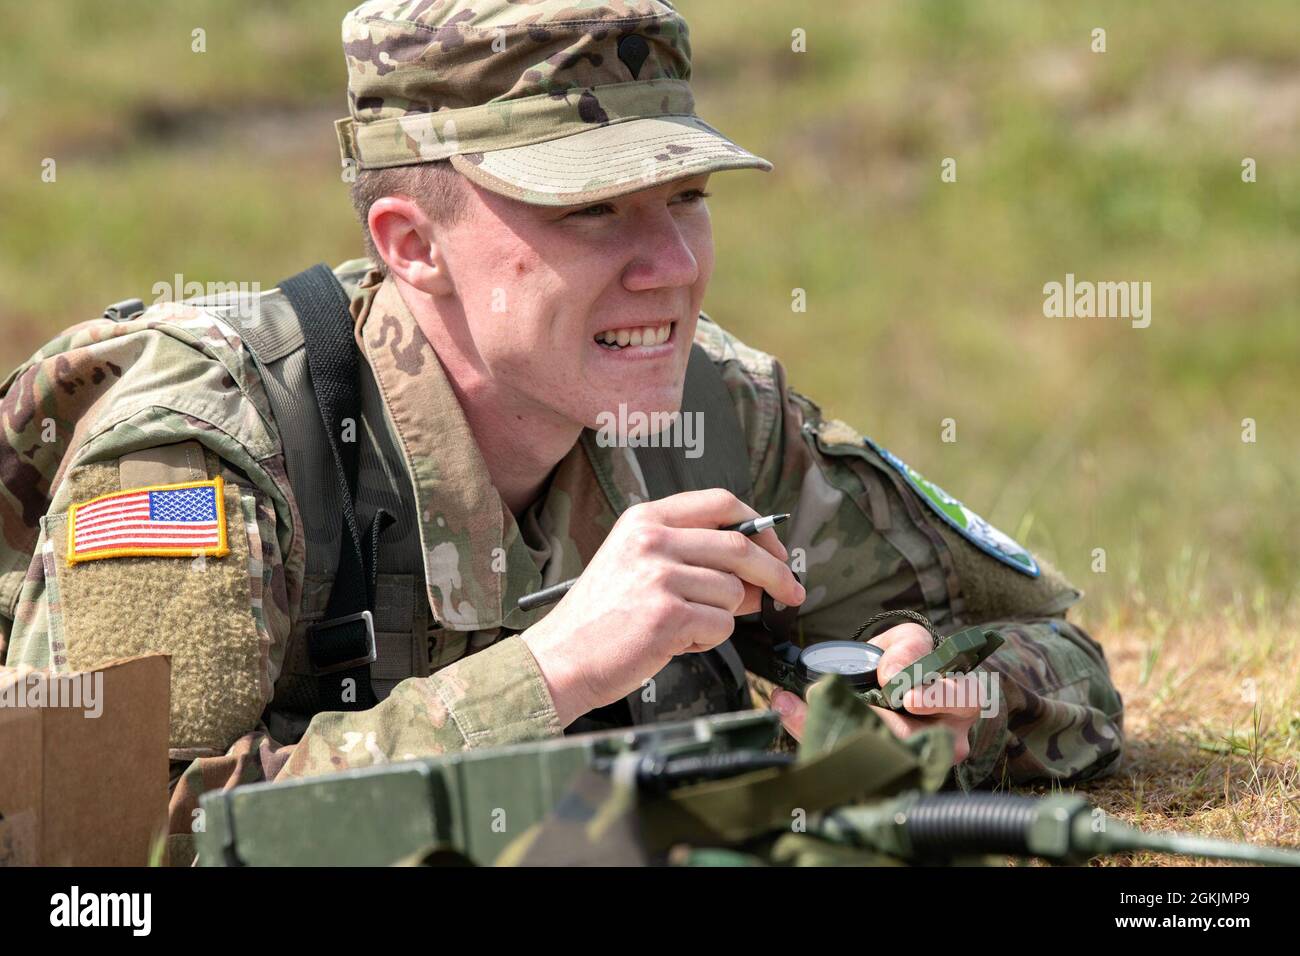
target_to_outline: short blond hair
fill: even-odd
[[[350,198],[362,228],[366,254],[386,277],[388,268],[374,244],[368,224],[368,214],[373,203],[386,196],[399,195],[412,199],[439,225],[452,225],[463,216],[467,208],[467,199],[461,175],[447,159],[420,164],[358,171],[350,187]]]

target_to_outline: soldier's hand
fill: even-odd
[[[982,712],[979,707],[967,705],[972,696],[957,694],[956,678],[947,677],[928,688],[913,688],[902,698],[907,714],[876,707],[872,708],[898,737],[905,738],[937,724],[947,727],[954,736],[954,764],[962,762],[969,754],[969,731]],[[886,650],[877,666],[878,681],[883,685],[908,665],[931,652],[933,644],[930,634],[917,623],[902,623],[871,639],[871,643]],[[784,728],[798,740],[802,734],[808,705],[797,695],[784,690],[776,690],[772,697],[772,708],[780,715]]]
[[[771,528],[751,537],[718,529],[758,515],[731,493],[717,489],[684,493],[629,508],[620,518],[577,582],[545,618],[522,634],[543,673],[563,726],[587,712],[626,696],[663,668],[674,655],[707,650],[729,638],[736,616],[759,611],[762,591],[788,606],[802,604],[806,593],[785,563],[787,552]]]

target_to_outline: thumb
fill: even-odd
[[[776,690],[773,694],[771,700],[772,709],[777,712],[785,729],[796,739],[800,739],[802,734],[807,710],[807,704],[795,694],[784,690]]]

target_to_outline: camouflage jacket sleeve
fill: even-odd
[[[0,388],[0,611],[7,662],[61,671],[89,669],[110,658],[161,650],[172,655],[171,728],[173,862],[185,862],[200,778],[209,786],[224,786],[268,777],[263,758],[274,766],[276,745],[248,746],[264,736],[257,717],[271,694],[301,583],[302,545],[293,538],[293,509],[277,438],[269,424],[269,409],[251,363],[231,328],[194,307],[166,303],[128,320],[96,319],[68,328],[12,373]],[[66,561],[67,513],[72,504],[133,487],[222,478],[228,555],[210,557],[134,556],[71,564]]]
[[[559,736],[564,732],[537,663],[521,637],[512,636],[447,666],[428,677],[408,679],[399,683],[385,700],[370,710],[355,712],[325,712],[314,717],[278,779],[319,774],[419,756],[426,756]]]
[[[173,831],[187,833],[202,790],[274,778],[293,749],[268,738],[259,718],[271,696],[300,605],[305,559],[295,505],[270,407],[251,357],[230,325],[195,307],[167,302],[124,322],[101,318],[72,326],[12,373],[0,387],[0,649],[3,662],[64,670],[85,669],[111,658],[158,650],[172,654]],[[322,747],[346,753],[349,741],[361,741],[351,760],[367,759],[375,733],[386,734],[385,752],[440,752],[561,732],[541,676],[525,688],[501,686],[492,675],[535,666],[521,640],[504,641],[428,678],[407,681],[375,711],[324,716],[303,741],[304,759],[294,766],[330,768],[341,761],[313,762]],[[70,504],[157,481],[158,476],[224,480],[229,556],[200,561],[182,557],[136,556],[66,564],[66,515]]]
[[[793,516],[783,537],[791,552],[792,566],[803,574],[809,595],[796,623],[801,642],[850,638],[859,624],[881,609],[911,609],[925,614],[943,634],[980,622],[1001,625],[1007,643],[983,665],[1001,691],[997,709],[977,722],[971,733],[971,756],[954,772],[954,783],[966,787],[1042,779],[1077,780],[1112,770],[1122,749],[1122,701],[1112,684],[1102,649],[1063,614],[1081,594],[1040,557],[1041,574],[1034,579],[989,556],[937,517],[937,512],[859,432],[840,421],[825,418],[816,403],[787,387],[783,369],[772,357],[747,347],[712,323],[702,323],[697,338],[721,370],[749,444],[754,505],[760,513],[790,512]]]

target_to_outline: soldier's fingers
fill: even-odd
[[[691,603],[706,605],[724,610],[733,615],[743,612],[737,610],[746,600],[748,590],[743,582],[733,574],[714,569],[683,564],[675,567],[669,572],[666,581],[669,589]]]
[[[905,739],[923,730],[939,726],[947,728],[954,738],[953,765],[962,762],[969,756],[969,732],[976,718],[945,715],[934,717],[918,717],[899,713],[885,709],[873,707],[884,723],[899,739]]]
[[[908,621],[894,626],[871,639],[871,643],[887,651],[899,642],[906,641],[910,643],[921,642],[927,645],[932,644],[932,639],[928,631],[918,623]]]
[[[730,492],[723,489],[707,489],[681,493],[646,503],[639,506],[648,514],[668,526],[683,528],[719,528],[759,516],[754,510]]]
[[[742,618],[747,614],[758,614],[763,608],[763,592],[752,584],[747,584],[739,579],[734,575],[728,575],[731,579],[739,581],[745,589],[745,597],[732,613],[738,618]],[[726,574],[722,570],[717,574]]]
[[[788,566],[745,536],[733,531],[721,531],[693,528],[681,528],[674,533],[672,548],[674,556],[687,563],[730,572],[744,581],[765,591],[776,600],[788,605],[800,605],[806,597],[804,589]]]
[[[971,746],[970,739],[970,732],[977,718],[969,718],[957,731],[956,748],[954,756],[954,764],[965,761],[970,755]]]
[[[761,611],[762,590],[729,572],[687,564],[680,564],[669,573],[665,582],[670,590],[689,601],[721,608],[737,617]]]
[[[771,700],[772,709],[778,714],[785,729],[797,740],[801,739],[806,718],[807,706],[805,702],[795,694],[784,690],[776,690],[773,694]]]
[[[954,742],[954,750],[953,761],[954,765],[962,762],[969,756],[970,748],[969,736],[970,730],[975,721],[975,717],[958,717],[944,716],[936,719],[952,733]]]
[[[735,611],[737,617],[760,612],[762,607],[762,590],[751,584],[744,583],[745,597],[741,604]]]
[[[735,625],[735,619],[732,612],[707,604],[690,602],[691,615],[688,624],[682,629],[680,636],[686,643],[683,653],[696,653],[712,649],[730,637]]]
[[[887,709],[873,706],[873,710],[877,713],[888,728],[900,739],[906,739],[923,727],[924,723],[919,719]]]
[[[911,663],[931,652],[934,646],[931,634],[918,624],[908,622],[894,627],[871,639],[870,643],[882,648],[885,652],[877,666],[877,674],[882,683],[886,682]]]
[[[918,716],[937,715],[948,715],[972,720],[980,714],[978,678],[972,674],[947,676],[939,681],[910,689],[901,701],[907,711]]]
[[[789,558],[789,552],[778,536],[774,529],[770,528],[750,537],[751,541],[775,556],[779,561],[786,562]]]

